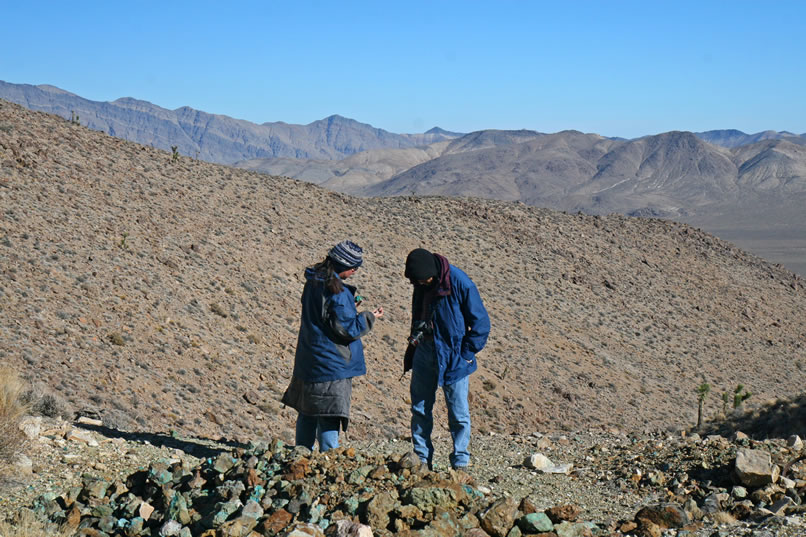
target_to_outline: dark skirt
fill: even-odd
[[[301,414],[317,417],[336,417],[341,418],[341,428],[346,432],[349,422],[352,386],[352,378],[324,382],[306,383],[297,377],[293,377],[281,400],[282,403],[296,410]]]

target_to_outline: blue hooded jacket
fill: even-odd
[[[332,294],[326,288],[323,280],[311,266],[305,270],[306,283],[302,295],[302,316],[296,351],[293,375],[307,383],[325,382],[349,378],[366,374],[366,368],[361,337],[370,331],[375,320],[374,315],[368,311],[358,313],[355,304],[355,287],[344,284],[344,288],[339,294]]]
[[[482,350],[486,343],[490,330],[490,319],[476,286],[465,272],[450,264],[440,256],[444,268],[436,295],[430,303],[434,332],[434,342],[439,368],[438,385],[450,385],[473,373],[477,368],[476,354]],[[415,289],[413,300],[413,307],[418,301],[417,293],[423,291]],[[417,312],[413,310],[413,319],[417,319]]]

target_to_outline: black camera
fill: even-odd
[[[413,323],[410,336],[407,338],[408,344],[415,347],[422,342],[425,337],[433,333],[433,329],[426,321],[418,321]]]

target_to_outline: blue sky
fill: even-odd
[[[281,121],[304,124],[336,113],[393,132],[421,132],[435,126],[462,132],[491,128],[554,132],[571,129],[611,136],[633,137],[675,130],[700,131],[733,127],[751,133],[769,129],[806,133],[806,1],[557,1],[304,2],[289,2],[7,2],[0,39],[0,80],[14,83],[51,84],[95,101],[134,96],[169,109],[185,106],[256,122]]]

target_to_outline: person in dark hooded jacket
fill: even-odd
[[[338,447],[339,429],[346,431],[349,422],[352,382],[352,378],[366,374],[366,369],[361,338],[371,330],[375,320],[383,315],[382,306],[375,310],[358,312],[356,307],[359,299],[355,288],[343,282],[355,273],[363,262],[363,250],[353,242],[343,241],[332,248],[322,262],[305,270],[306,281],[301,299],[302,312],[292,379],[281,401],[299,412],[296,427],[296,444],[312,449],[318,440],[320,452]]]
[[[412,368],[410,388],[411,400],[411,428],[413,448],[423,463],[432,468],[434,449],[431,439],[433,424],[432,412],[437,388],[441,386],[445,397],[453,446],[449,462],[456,469],[469,466],[470,416],[468,401],[469,375],[477,369],[476,355],[485,346],[490,330],[490,320],[476,286],[462,270],[450,264],[444,256],[419,248],[410,252],[406,260],[405,275],[414,286],[412,301],[412,322],[409,342],[404,359],[404,373]]]

